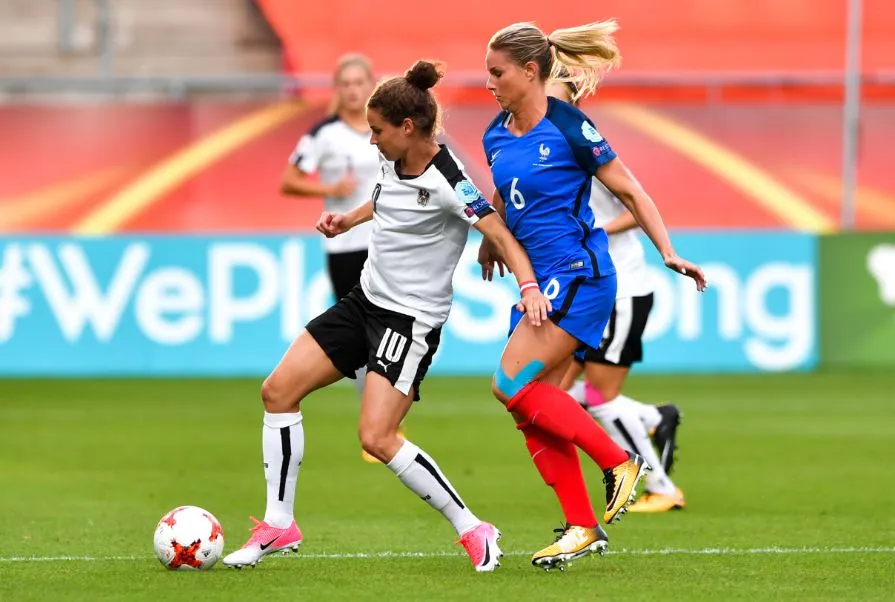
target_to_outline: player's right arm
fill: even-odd
[[[340,198],[350,196],[354,191],[357,184],[353,175],[350,171],[340,180],[334,184],[322,183],[311,176],[317,171],[320,160],[320,149],[315,137],[309,134],[302,137],[289,159],[289,163],[282,174],[280,190],[283,194],[301,197],[319,197],[324,196]]]
[[[373,201],[371,200],[353,210],[346,213],[323,212],[316,225],[316,229],[327,237],[331,238],[348,231],[356,226],[371,220],[373,217]]]
[[[344,197],[350,195],[356,185],[352,176],[348,175],[335,184],[327,184],[316,180],[309,174],[292,165],[287,165],[281,179],[281,192],[286,195],[301,197],[320,197],[324,196],[335,197]]]

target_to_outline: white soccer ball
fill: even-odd
[[[224,548],[224,535],[220,523],[210,512],[195,506],[180,506],[165,514],[157,525],[154,536],[154,546],[157,557],[164,566],[171,570],[207,570],[214,566],[221,556]]]

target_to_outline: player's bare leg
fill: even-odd
[[[498,545],[499,531],[491,524],[481,521],[471,512],[433,458],[413,443],[398,435],[401,422],[413,403],[413,390],[407,395],[393,387],[387,379],[378,373],[370,372],[367,377],[363,398],[358,432],[363,449],[388,467],[404,485],[433,508],[441,513],[453,526],[476,571],[483,572],[492,571],[498,566],[502,553]]]
[[[304,436],[300,403],[311,392],[335,382],[343,377],[308,331],[303,331],[292,343],[277,366],[262,384],[261,395],[265,410],[262,431],[262,448],[267,489],[267,505],[263,522],[253,518],[252,534],[243,547],[223,558],[223,564],[232,567],[255,566],[264,556],[277,551],[296,551],[302,540],[302,534],[294,519],[294,500],[298,474],[304,451]]]

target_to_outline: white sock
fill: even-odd
[[[271,413],[265,412],[262,437],[262,445],[265,476],[267,484],[267,504],[264,521],[277,528],[287,528],[294,519],[294,501],[298,474],[304,451],[304,436],[301,412],[291,413]]]
[[[617,399],[589,408],[594,417],[598,419],[607,432],[617,444],[627,450],[641,455],[652,469],[645,477],[645,485],[647,490],[653,493],[668,494],[674,494],[676,490],[675,485],[665,472],[662,464],[653,446],[639,414],[634,407]]]
[[[585,405],[585,382],[582,380],[577,380],[567,389],[567,393],[577,401],[581,405]]]
[[[366,365],[357,370],[356,375],[354,382],[358,395],[362,400],[365,383],[367,371]]]
[[[414,444],[405,440],[402,446],[387,465],[396,475],[402,483],[435,509],[442,513],[451,523],[459,536],[482,523],[465,505],[448,480],[431,457]]]
[[[633,399],[624,395],[619,395],[616,399],[636,410],[647,431],[657,428],[662,419],[661,415],[655,405],[644,403]]]

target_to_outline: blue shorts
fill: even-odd
[[[583,346],[595,349],[599,347],[615,301],[617,285],[615,273],[598,278],[587,277],[578,272],[556,273],[539,283],[542,291],[551,301],[553,309],[549,316],[552,321],[579,341]],[[509,334],[511,334],[524,315],[514,307],[511,313],[511,320]]]

